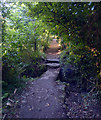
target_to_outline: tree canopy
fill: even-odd
[[[28,14],[31,16],[35,17],[36,15],[37,19],[41,19],[46,25],[50,27],[51,31],[55,34],[63,39],[63,43],[68,44],[66,43],[70,42],[72,47],[71,50],[72,52],[75,47],[75,53],[76,53],[82,57],[83,54],[87,54],[87,51],[91,51],[91,53],[89,53],[93,56],[96,56],[96,60],[95,62],[98,66],[97,65],[100,76],[101,62],[101,55],[100,57],[101,49],[101,45],[100,38],[101,32],[100,27],[101,29],[100,18],[101,18],[100,15],[101,8],[100,3],[90,3],[92,2],[86,3],[78,3],[74,2],[70,3],[66,2],[57,2],[59,3],[53,2],[45,2],[47,3],[42,2],[44,3],[39,3],[34,6],[32,6],[31,2],[29,5],[28,3],[29,10]],[[81,51],[78,51],[79,50]]]

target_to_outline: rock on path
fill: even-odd
[[[46,66],[50,68],[59,68],[60,66],[60,64],[56,63],[47,63]]]

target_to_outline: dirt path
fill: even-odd
[[[53,39],[53,40],[50,45],[48,50],[46,51],[47,57],[47,59],[52,59],[59,58],[60,50],[58,50],[59,48],[59,44],[57,44],[56,39]]]
[[[16,118],[66,118],[66,116],[63,107],[63,98],[64,90],[63,92],[64,86],[61,82],[61,84],[57,84],[56,81],[55,81],[59,73],[59,69],[61,68],[49,68],[40,78],[30,83],[28,88],[24,92],[23,90],[20,100],[19,104],[20,103],[19,107],[17,111]],[[53,40],[50,46],[50,50],[49,48],[46,53],[47,53],[47,58],[50,59],[55,59],[59,57],[58,48],[59,47],[55,40]]]

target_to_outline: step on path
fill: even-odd
[[[56,68],[59,68],[60,67],[59,60],[60,59],[47,59],[45,65],[49,68],[54,68],[52,69]]]
[[[46,66],[50,68],[59,68],[60,66],[60,64],[54,63],[47,63]]]
[[[59,63],[59,59],[47,59],[46,62],[49,63]]]

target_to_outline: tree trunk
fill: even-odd
[[[34,51],[37,51],[38,50],[37,45],[37,40],[35,38],[34,45]]]

